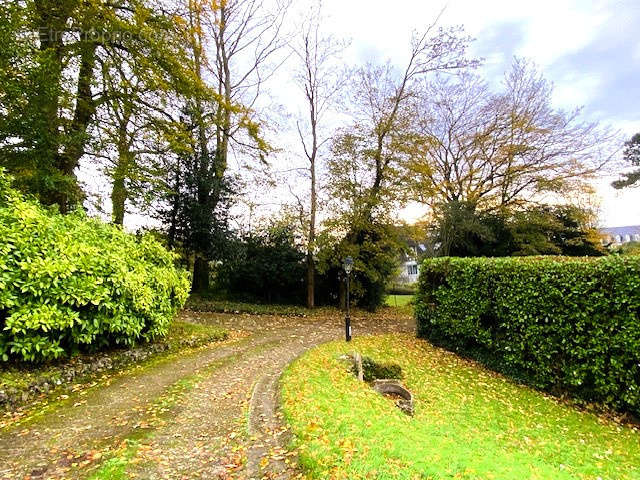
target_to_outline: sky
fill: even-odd
[[[526,57],[536,63],[542,72],[554,85],[553,101],[557,108],[571,110],[580,106],[585,121],[598,121],[619,131],[621,143],[640,130],[640,0],[539,0],[535,2],[515,0],[352,0],[322,0],[324,32],[351,42],[342,60],[350,66],[390,61],[400,67],[406,63],[412,30],[423,31],[440,15],[440,26],[462,25],[466,33],[475,39],[470,46],[470,56],[483,59],[479,72],[492,84],[498,87],[514,56]],[[296,116],[304,115],[304,100],[291,79],[293,64],[286,62],[266,87],[267,116],[272,132],[271,142],[281,150],[272,161],[273,171],[288,171],[292,166],[303,167],[306,163],[300,156],[298,138],[294,128]],[[600,207],[599,222],[601,227],[640,225],[640,187],[622,190],[614,190],[610,183],[618,177],[616,171],[601,174],[594,182]],[[291,192],[297,188],[302,197],[307,193],[307,183],[287,172],[288,179],[273,190],[260,187],[248,189],[239,208],[239,221],[247,223],[247,204],[258,203],[256,217],[272,215],[282,203],[293,202]],[[318,0],[292,0],[292,8],[288,15],[287,25],[294,34],[299,21]],[[108,183],[89,169],[79,174],[94,186],[108,212]],[[424,206],[410,205],[399,216],[410,223],[427,213]],[[135,229],[150,222],[147,216],[132,212],[125,218],[129,228]]]
[[[323,6],[327,19],[327,29],[337,36],[352,40],[345,59],[352,64],[360,64],[366,61],[383,62],[388,59],[401,65],[406,57],[411,30],[424,30],[441,12],[440,25],[463,25],[467,33],[475,38],[470,53],[485,60],[479,71],[492,83],[498,84],[515,56],[527,57],[537,64],[547,79],[551,80],[555,86],[553,100],[556,108],[571,109],[582,106],[585,120],[601,122],[619,131],[622,138],[627,139],[640,130],[640,0],[579,1],[557,0],[539,0],[535,2],[492,0],[450,0],[446,1],[418,0],[324,0]],[[600,201],[600,226],[640,225],[640,188],[617,191],[610,186],[616,175],[603,174],[594,182]],[[414,207],[405,210],[404,216],[411,221],[420,215],[420,210]],[[298,6],[308,2],[296,1]]]

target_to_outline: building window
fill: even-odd
[[[416,265],[407,265],[407,269],[408,275],[417,275],[418,273],[418,266]]]

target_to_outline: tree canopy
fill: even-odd
[[[325,32],[320,1],[294,21],[291,1],[207,0],[18,0],[0,3],[0,165],[11,173],[16,187],[65,214],[83,207],[109,216],[122,229],[136,223],[161,230],[168,245],[182,253],[182,262],[192,268],[192,291],[207,291],[223,271],[236,290],[242,285],[236,269],[253,278],[253,290],[274,299],[305,284],[307,304],[344,298],[343,259],[354,257],[353,301],[371,310],[379,306],[405,246],[400,210],[415,201],[425,210],[433,251],[442,255],[602,255],[592,212],[579,206],[576,197],[588,192],[594,176],[607,169],[615,152],[615,136],[598,122],[585,121],[581,109],[563,110],[554,106],[552,85],[530,60],[516,58],[499,88],[475,70],[481,62],[468,56],[469,38],[462,27],[441,27],[438,20],[411,35],[404,59],[348,65],[339,56],[346,43]],[[267,217],[293,203],[298,222],[281,229],[255,229],[255,206]],[[299,90],[303,113],[295,117],[268,88],[278,86],[288,97],[290,86]],[[625,143],[624,156],[633,168],[640,167],[639,133]],[[633,170],[613,184],[617,189],[637,183],[640,174]],[[279,285],[275,291],[248,271],[252,261],[262,277]],[[289,272],[295,286],[280,280],[270,267]],[[305,278],[298,279],[299,253],[304,256]],[[287,166],[275,181],[276,166]],[[290,165],[295,156],[303,165]]]
[[[76,179],[76,169],[82,156],[91,154],[88,143],[97,124],[97,111],[107,104],[128,101],[140,104],[144,100],[138,91],[138,99],[130,97],[131,89],[137,82],[154,91],[171,89],[186,94],[199,86],[189,72],[184,40],[186,31],[178,9],[169,10],[159,3],[149,0],[128,0],[121,2],[82,2],[75,0],[34,0],[3,3],[0,9],[3,37],[10,47],[0,57],[3,74],[0,81],[3,115],[8,120],[0,125],[0,160],[14,175],[20,187],[37,195],[44,204],[57,204],[62,211],[70,210],[82,197],[83,193]]]
[[[480,76],[469,73],[454,78],[442,77],[424,84],[418,95],[415,127],[419,140],[408,167],[415,199],[435,208],[447,202],[463,202],[481,210],[506,208],[525,204],[531,199],[539,199],[547,194],[559,195],[584,188],[590,178],[608,164],[614,152],[610,147],[611,133],[596,123],[581,121],[580,110],[568,112],[556,109],[552,105],[552,86],[531,63],[521,59],[515,59],[511,71],[506,74],[501,92],[494,93]]]
[[[624,145],[623,156],[624,160],[634,167],[640,167],[640,133],[637,133],[628,141]],[[635,185],[640,181],[640,169],[638,169],[622,174],[623,178],[614,182],[613,185],[617,190]]]

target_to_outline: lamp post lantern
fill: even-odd
[[[350,274],[352,270],[353,266],[353,258],[349,256],[345,258],[343,266],[346,274],[346,305],[345,328],[345,336],[347,342],[351,341],[351,330],[350,307]]]

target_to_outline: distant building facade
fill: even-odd
[[[404,263],[402,268],[398,277],[398,281],[401,283],[409,283],[409,284],[417,282],[419,275],[419,266],[416,260],[406,260]]]
[[[640,225],[635,226],[603,228],[599,230],[603,237],[603,244],[617,246],[631,242],[640,242]]]
[[[398,283],[403,283],[412,284],[418,281],[420,270],[418,259],[426,250],[425,245],[420,243],[415,244],[411,242],[410,243],[411,254],[405,255],[397,279]]]

